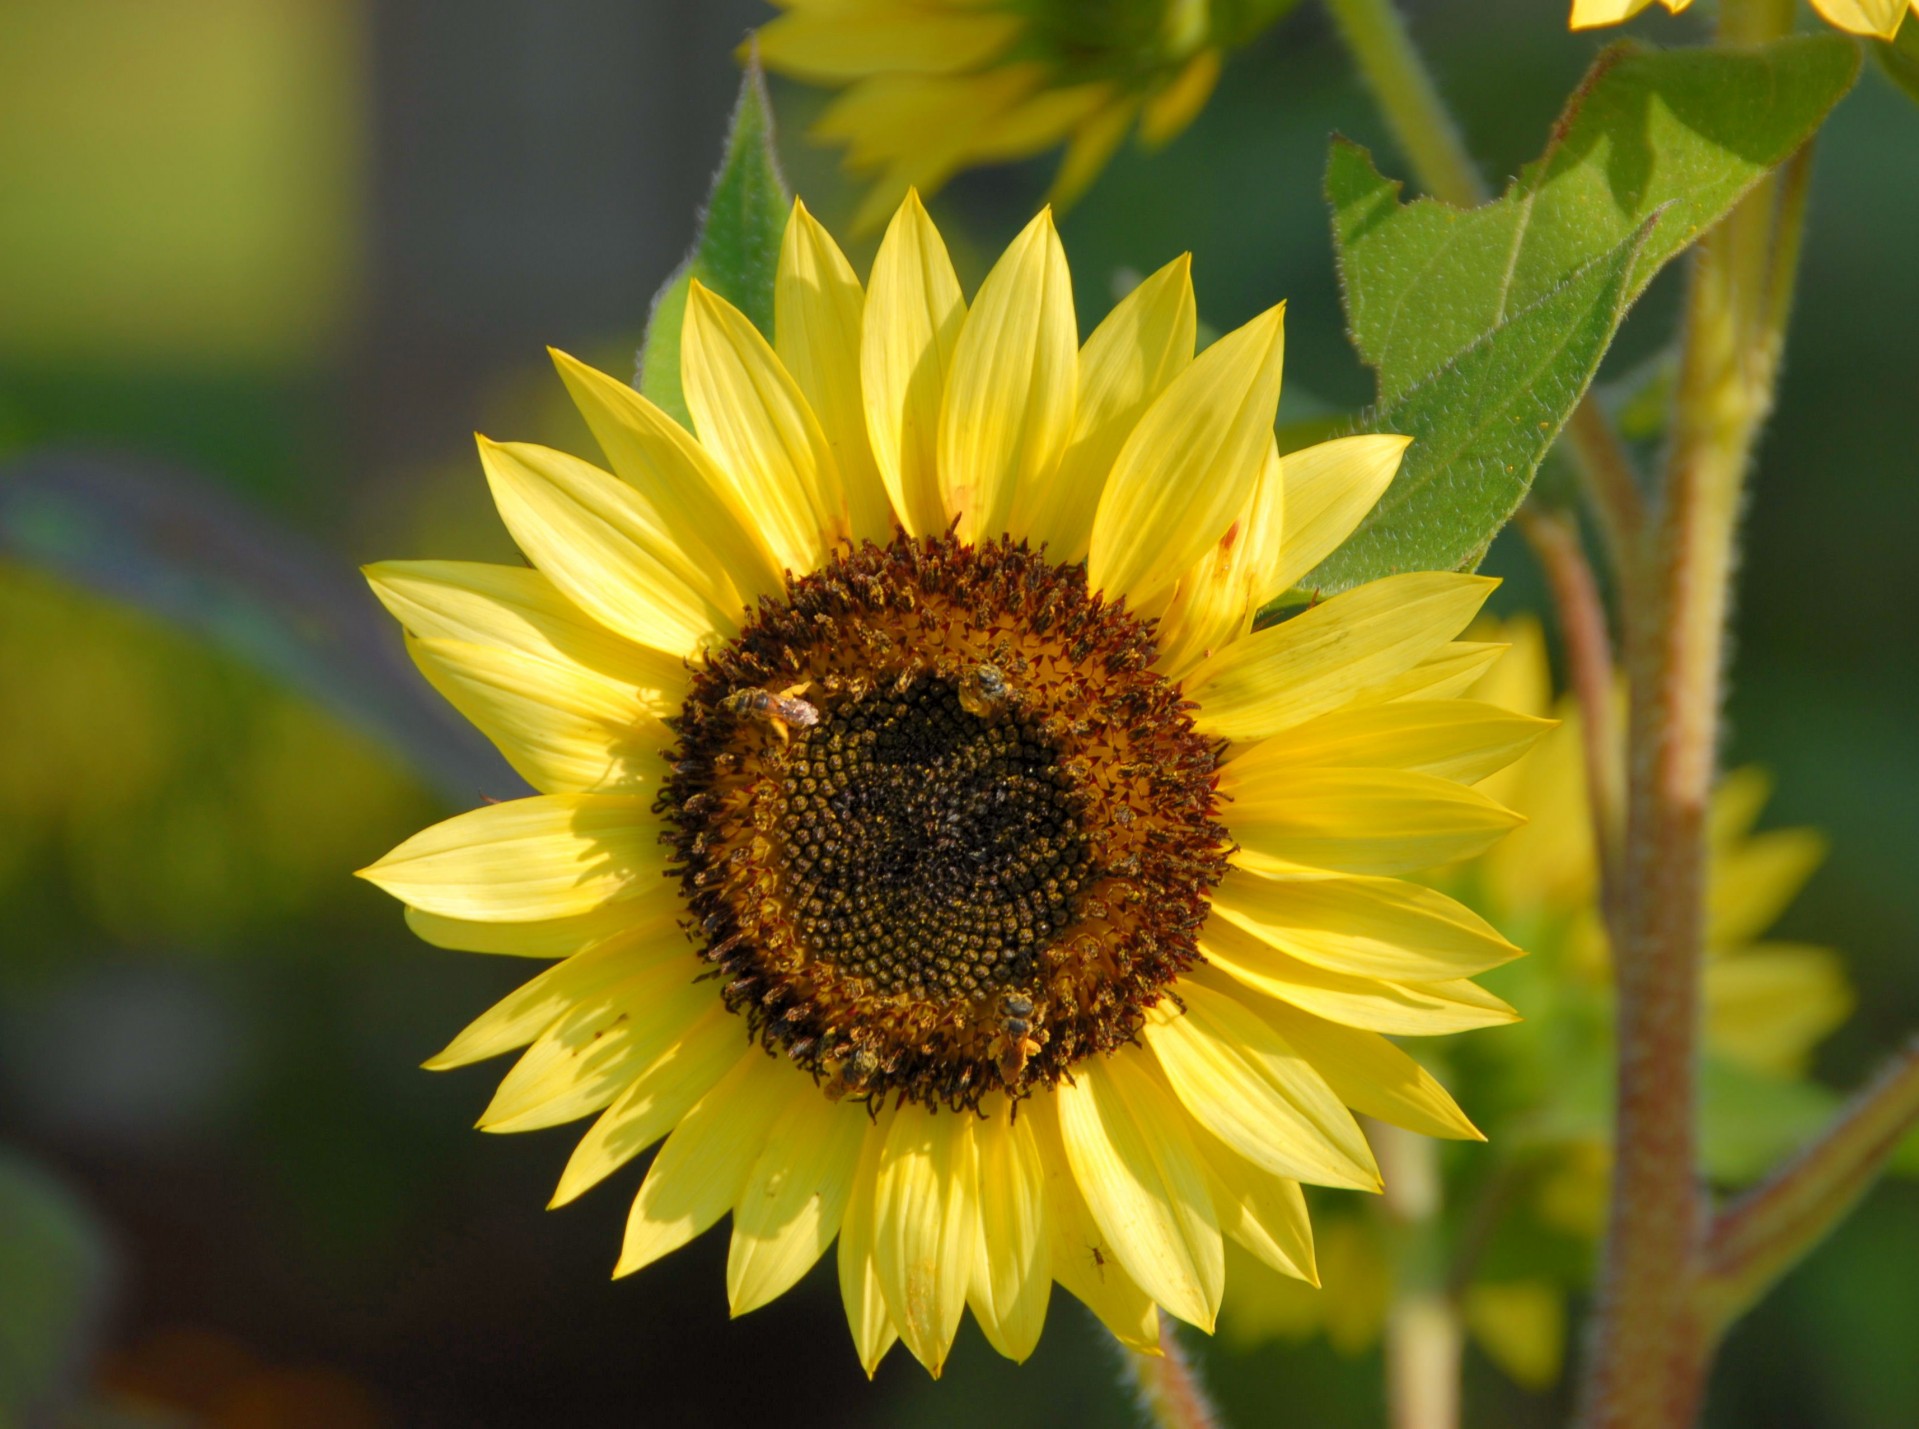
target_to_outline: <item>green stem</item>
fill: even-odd
[[[1623,742],[1615,725],[1615,670],[1606,610],[1573,513],[1549,510],[1538,502],[1528,502],[1515,519],[1548,581],[1566,654],[1570,685],[1579,707],[1589,817],[1600,879],[1602,913],[1609,937],[1615,940],[1622,934],[1623,892],[1620,881],[1622,808],[1624,795]]]
[[[1222,1429],[1222,1422],[1176,1333],[1173,1320],[1161,1313],[1159,1334],[1160,1354],[1152,1355],[1127,1349],[1127,1363],[1142,1407],[1158,1429]]]
[[[1697,1416],[1715,1339],[1700,1299],[1709,1208],[1697,1171],[1697,1069],[1706,874],[1706,826],[1717,752],[1726,630],[1744,482],[1757,438],[1771,410],[1778,365],[1772,321],[1784,308],[1802,206],[1781,207],[1773,180],[1758,186],[1696,249],[1662,512],[1624,603],[1630,683],[1629,772],[1621,935],[1615,942],[1618,1055],[1612,1188],[1581,1418],[1592,1429],[1681,1429]],[[1728,0],[1721,10],[1722,40],[1753,44],[1790,30],[1790,0]]]
[[[1423,187],[1436,198],[1458,207],[1476,207],[1491,195],[1459,133],[1392,0],[1327,0],[1327,5],[1399,145]]]
[[[1859,1093],[1814,1142],[1716,1216],[1707,1247],[1702,1297],[1710,1329],[1717,1333],[1754,1304],[1837,1225],[1869,1187],[1906,1136],[1919,1121],[1919,1044],[1916,1040],[1893,1057],[1866,1089]]]

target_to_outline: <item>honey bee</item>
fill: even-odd
[[[757,719],[769,725],[778,736],[782,744],[789,742],[791,727],[808,728],[818,724],[819,712],[815,705],[797,697],[813,683],[809,680],[785,687],[776,694],[761,688],[746,688],[733,691],[721,700],[721,707],[740,719]]]
[[[958,692],[962,707],[970,714],[983,718],[991,715],[1004,706],[1010,694],[1010,686],[1004,673],[997,665],[982,663],[971,668],[959,681]]]
[[[828,1098],[836,1102],[850,1096],[857,1098],[869,1092],[871,1081],[880,1069],[877,1057],[866,1047],[858,1047],[833,1066],[829,1076],[822,1088]]]
[[[1014,990],[1002,994],[999,1006],[1001,1019],[1000,1032],[993,1043],[1003,1081],[1010,1087],[1017,1083],[1032,1055],[1040,1050],[1040,1044],[1031,1037],[1031,1021],[1034,1011],[1033,1000],[1024,993]]]

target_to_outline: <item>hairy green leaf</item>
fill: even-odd
[[[1523,500],[1538,466],[1585,389],[1617,328],[1646,231],[1642,230],[1485,334],[1432,376],[1402,391],[1374,411],[1371,428],[1414,436],[1401,472],[1354,536],[1317,568],[1306,584],[1323,591],[1341,590],[1388,573],[1475,565],[1494,534]]]
[[[1804,143],[1857,77],[1858,48],[1841,37],[1792,38],[1750,50],[1653,51],[1627,42],[1605,51],[1577,90],[1542,157],[1524,169],[1502,198],[1468,211],[1426,199],[1402,203],[1399,184],[1381,177],[1363,148],[1337,140],[1326,179],[1350,333],[1363,359],[1376,369],[1379,399],[1365,426],[1416,437],[1394,486],[1352,539],[1304,583],[1331,592],[1396,570],[1471,567],[1523,498],[1559,429],[1585,392],[1624,312],[1663,266],[1716,222],[1770,170]]]
[[[1857,46],[1837,35],[1786,39],[1751,51],[1654,51],[1626,42],[1604,52],[1578,87],[1543,156],[1523,170],[1502,199],[1467,212],[1424,198],[1401,206],[1397,186],[1381,179],[1364,150],[1342,140],[1334,146],[1327,177],[1351,330],[1363,358],[1377,369],[1382,402],[1431,373],[1481,336],[1653,221],[1630,277],[1627,300],[1635,299],[1661,267],[1720,218],[1767,172],[1799,148],[1853,83],[1859,63]]]
[[[694,278],[734,304],[770,339],[773,332],[774,285],[783,235],[792,201],[775,156],[772,108],[756,53],[749,57],[723,153],[691,252],[655,296],[641,350],[637,386],[647,396],[686,425],[691,426],[681,385],[680,334],[688,292]]]

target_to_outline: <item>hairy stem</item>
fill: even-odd
[[[1919,1039],[1904,1047],[1810,1145],[1720,1213],[1713,1224],[1705,1255],[1702,1301],[1710,1330],[1720,1331],[1756,1302],[1837,1225],[1869,1187],[1905,1136],[1919,1123]]]
[[[1143,1409],[1157,1429],[1222,1429],[1223,1423],[1208,1396],[1198,1374],[1177,1337],[1173,1320],[1161,1313],[1159,1323],[1160,1354],[1156,1356],[1131,1350],[1126,1351],[1127,1363]]]
[[[1621,936],[1623,914],[1620,869],[1621,808],[1624,794],[1623,743],[1615,726],[1615,672],[1605,606],[1583,546],[1577,520],[1570,512],[1554,512],[1534,504],[1521,509],[1517,520],[1548,580],[1567,654],[1570,683],[1581,712],[1581,729],[1590,821],[1600,876],[1602,911],[1609,935],[1616,940]]]
[[[1628,790],[1621,933],[1614,946],[1618,1001],[1614,1175],[1593,1332],[1582,1396],[1582,1421],[1593,1429],[1677,1429],[1695,1420],[1714,1338],[1698,1303],[1708,1206],[1697,1173],[1697,1060],[1706,865],[1706,822],[1715,764],[1737,520],[1754,443],[1770,411],[1778,363],[1770,324],[1797,240],[1781,233],[1777,185],[1763,182],[1701,243],[1694,257],[1663,507],[1637,588],[1627,601],[1627,653],[1631,683]],[[1729,0],[1722,10],[1722,39],[1745,44],[1790,30],[1790,0]]]

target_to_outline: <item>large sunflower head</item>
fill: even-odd
[[[1919,0],[1811,0],[1813,7],[1828,23],[1848,33],[1890,40],[1896,35],[1909,9],[1919,14]],[[1622,23],[1650,6],[1654,0],[1573,0],[1570,24],[1574,30],[1606,27]],[[1677,13],[1688,8],[1692,0],[1659,0],[1669,12]]]
[[[617,1273],[630,1273],[733,1214],[728,1290],[736,1313],[779,1296],[838,1238],[840,1282],[859,1355],[870,1371],[897,1337],[937,1371],[967,1304],[1004,1354],[1031,1352],[1056,1278],[1130,1344],[1156,1344],[1155,1305],[1209,1329],[1221,1299],[1225,1237],[1289,1276],[1315,1275],[1300,1182],[1376,1190],[1379,1172],[1349,1107],[1440,1137],[1478,1135],[1441,1088],[1380,1031],[1486,1026],[1512,1014],[1465,979],[1516,954],[1482,918],[1400,874],[1480,852],[1518,820],[1469,786],[1525,749],[1547,722],[1454,697],[1498,647],[1456,640],[1492,583],[1453,573],[1405,574],[1343,593],[1255,633],[1254,613],[1302,580],[1351,530],[1397,469],[1403,438],[1355,436],[1280,457],[1272,437],[1283,346],[1277,307],[1195,354],[1195,309],[1184,258],[1146,280],[1080,344],[1065,257],[1047,213],[1016,238],[968,305],[926,211],[911,197],[896,214],[865,285],[800,205],[785,234],[771,341],[717,294],[694,287],[680,337],[691,432],[628,386],[561,355],[558,366],[613,470],[534,445],[480,444],[498,508],[532,568],[396,562],[370,572],[422,669],[539,791],[426,829],[367,871],[433,943],[558,961],[463,1032],[431,1065],[450,1067],[526,1047],[483,1117],[489,1130],[531,1129],[598,1114],[565,1170],[555,1203],[572,1199],[665,1137],[635,1200]]]
[[[877,176],[857,223],[877,225],[911,186],[930,192],[964,167],[1027,158],[1065,144],[1067,150],[1053,189],[1055,202],[1069,202],[1088,185],[1134,127],[1148,146],[1167,143],[1192,121],[1214,89],[1224,50],[1243,42],[1297,0],[854,0],[773,0],[783,13],[757,32],[758,53],[769,69],[844,90],[817,123],[818,137],[847,147],[848,166]]]
[[[1566,1340],[1565,1292],[1583,1283],[1604,1218],[1610,1162],[1606,1085],[1613,1059],[1611,957],[1600,913],[1579,711],[1568,698],[1555,698],[1540,625],[1527,617],[1473,631],[1511,650],[1468,694],[1525,716],[1558,715],[1560,723],[1523,757],[1487,779],[1482,788],[1529,820],[1509,838],[1434,880],[1533,954],[1488,979],[1528,1016],[1525,1028],[1461,1047],[1454,1066],[1482,1109],[1496,1146],[1476,1163],[1447,1165],[1443,1199],[1462,1258],[1452,1269],[1468,1328],[1491,1357],[1521,1383],[1540,1387],[1557,1380]],[[1849,1014],[1853,997],[1841,958],[1830,950],[1765,937],[1824,855],[1824,840],[1808,828],[1754,830],[1770,791],[1762,771],[1743,767],[1722,779],[1712,805],[1706,958],[1703,970],[1703,1156],[1707,1172],[1722,1185],[1751,1180],[1826,1114],[1825,1100],[1805,1077],[1813,1051]],[[1323,1230],[1321,1262],[1328,1288],[1315,1298],[1252,1268],[1228,1310],[1229,1330],[1247,1339],[1321,1329],[1342,1350],[1363,1349],[1377,1337],[1389,1308],[1391,1230],[1377,1217],[1345,1216]]]

